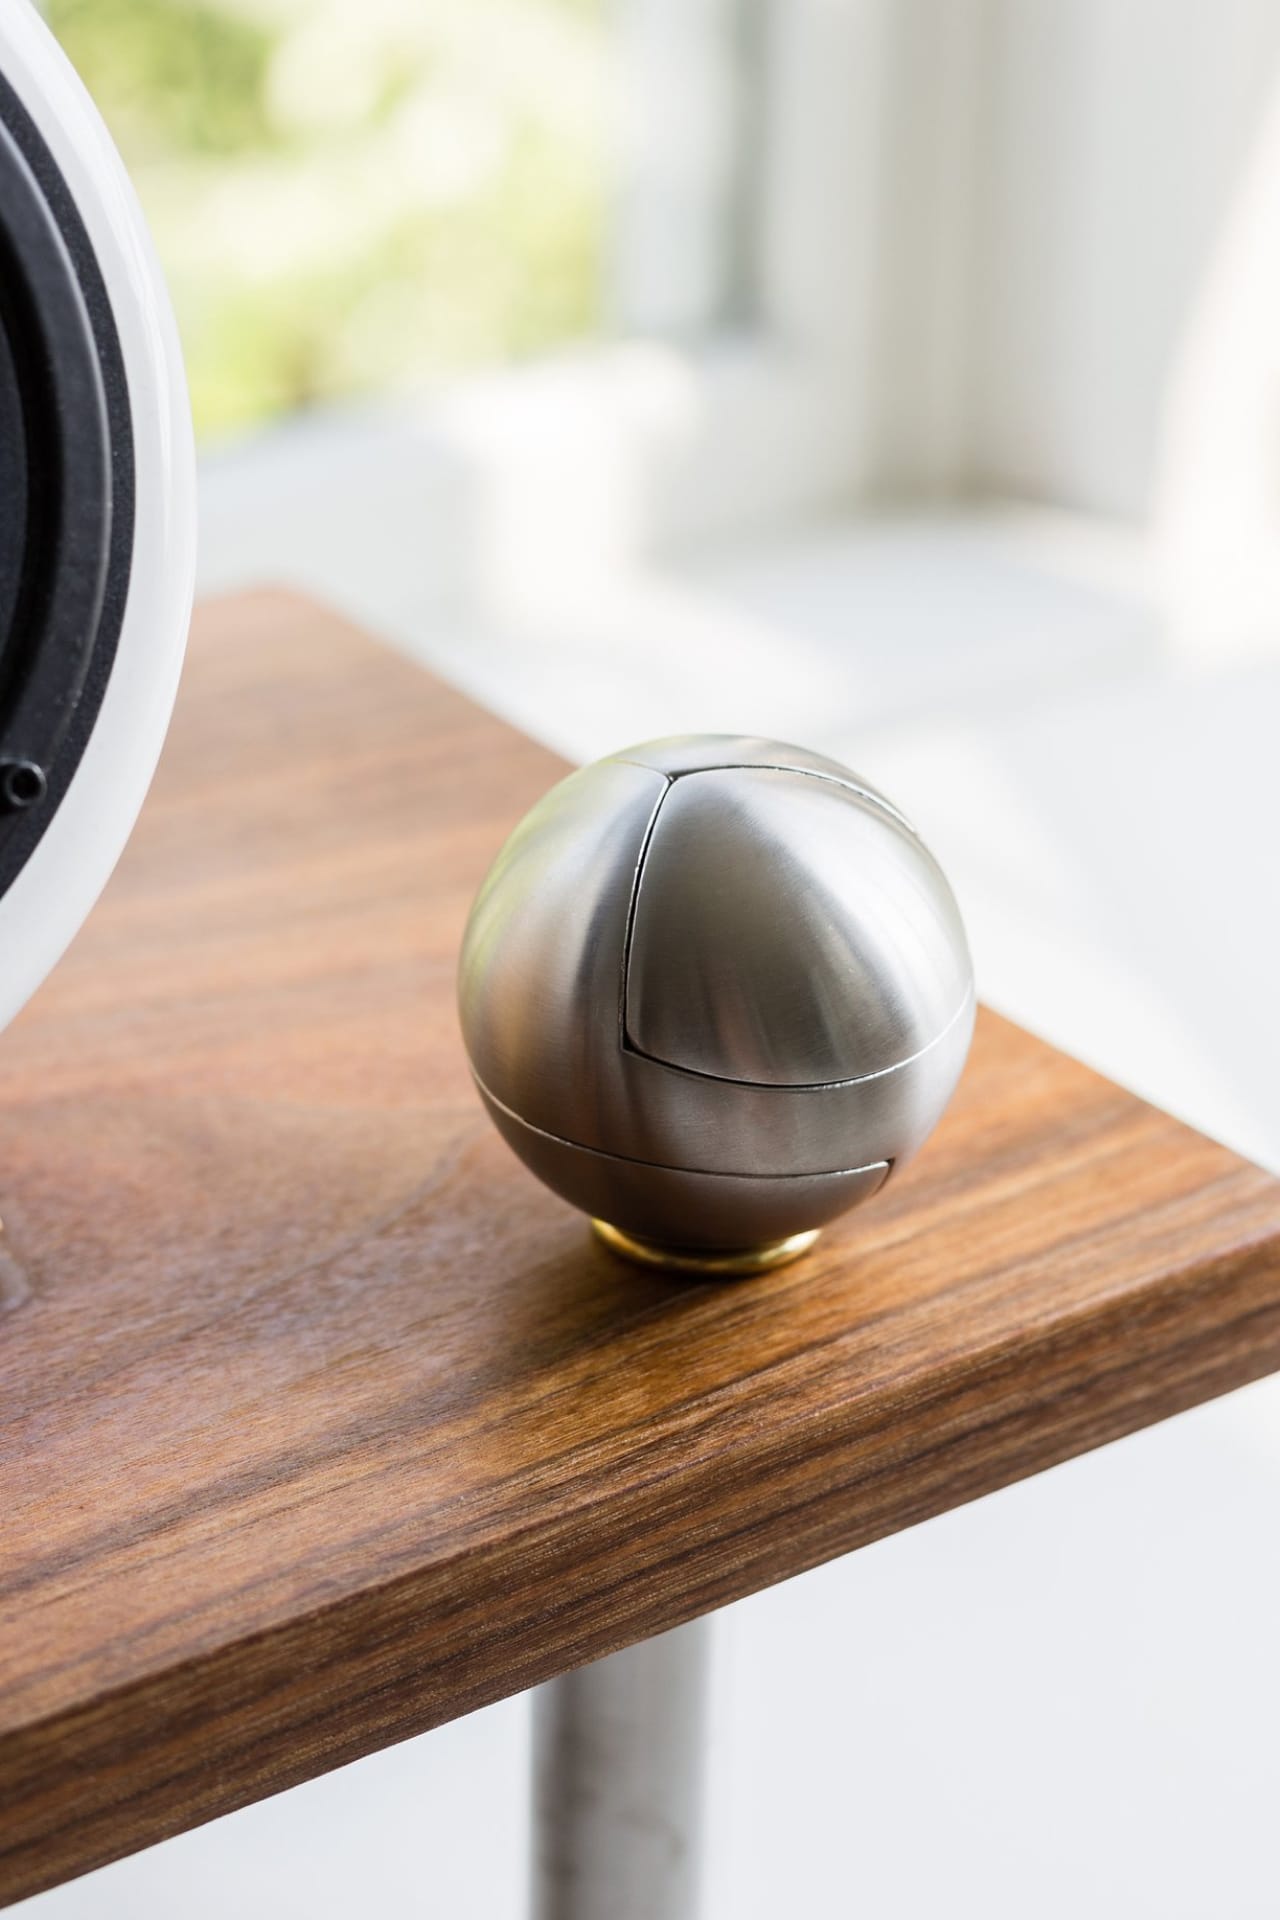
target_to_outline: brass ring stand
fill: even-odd
[[[593,1218],[592,1226],[597,1237],[615,1254],[635,1264],[647,1267],[694,1274],[709,1278],[745,1276],[769,1271],[790,1263],[808,1251],[819,1237],[820,1229],[807,1230],[757,1247],[731,1250],[665,1246],[631,1235],[603,1220]]]

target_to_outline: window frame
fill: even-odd
[[[336,597],[341,600],[342,553],[354,543],[412,541],[416,557],[415,619],[447,608],[494,616],[582,591],[604,571],[637,566],[655,554],[733,539],[832,509],[868,490],[876,471],[884,399],[869,376],[881,343],[886,87],[897,31],[894,0],[734,0],[735,16],[756,62],[748,124],[750,216],[728,294],[706,328],[646,337],[641,330],[663,297],[638,260],[623,258],[644,218],[625,179],[608,285],[614,302],[609,339],[523,365],[450,382],[425,401],[398,397],[285,423],[243,448],[205,453],[205,489],[215,546],[202,572],[206,589],[248,577],[287,578],[298,571],[291,547],[314,574],[318,527],[331,531]],[[293,532],[276,521],[256,567],[252,533],[232,564],[217,557],[219,511],[235,480],[275,499],[286,486],[294,497]],[[709,30],[730,18],[726,0],[619,0],[623,50],[647,24],[706,48]],[[644,115],[647,139],[661,143],[665,130],[659,114]],[[350,519],[353,469],[361,473],[358,526]]]

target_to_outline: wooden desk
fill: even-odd
[[[12,1900],[580,1664],[1280,1366],[1280,1183],[990,1014],[949,1117],[917,1164],[794,1268],[733,1286],[647,1276],[617,1263],[506,1153],[472,1094],[453,1017],[454,953],[471,892],[507,831],[561,764],[424,673],[296,599],[269,595],[204,610],[170,746],[139,832],[92,921],[43,993],[0,1043],[0,1899]]]

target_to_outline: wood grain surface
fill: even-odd
[[[139,833],[87,930],[0,1048],[0,1898],[11,1900],[497,1698],[1186,1407],[1280,1365],[1280,1184],[998,1018],[984,1014],[960,1094],[921,1160],[788,1271],[719,1287],[617,1265],[501,1146],[470,1087],[452,1011],[455,950],[470,895],[507,830],[562,769],[555,760],[420,671],[297,600],[268,595],[203,612],[173,734]]]

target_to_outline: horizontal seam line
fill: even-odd
[[[644,1160],[586,1144],[551,1132],[526,1119],[495,1095],[473,1068],[473,1079],[484,1097],[520,1126],[555,1144],[605,1159],[652,1170],[710,1178],[742,1180],[771,1180],[786,1181],[841,1178],[847,1175],[876,1171],[890,1163],[882,1159],[852,1167],[819,1170],[812,1172],[774,1174],[679,1166]]]

